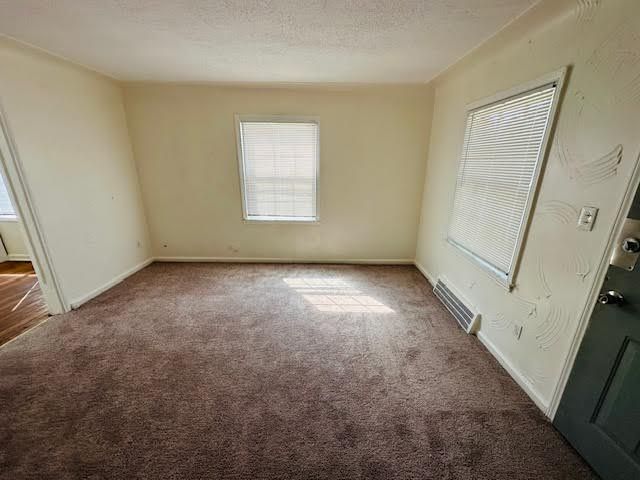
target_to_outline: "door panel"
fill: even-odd
[[[630,424],[640,424],[640,409],[635,407],[640,404],[640,389],[634,387],[640,384],[640,342],[627,338],[623,345],[619,360],[614,368],[611,382],[607,384],[602,395],[602,401],[596,410],[593,422],[601,428],[612,440],[616,442],[625,450],[631,454],[637,455],[640,438],[640,431],[629,428]]]
[[[602,290],[603,294],[611,291],[620,293],[624,298],[622,303],[597,304],[581,345],[572,371],[553,423],[569,441],[605,480],[640,480],[640,261],[633,270],[610,265]],[[630,218],[640,218],[640,189],[629,213]]]

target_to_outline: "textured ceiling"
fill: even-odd
[[[427,81],[528,8],[534,0],[243,0],[0,0],[0,33],[66,58],[122,80],[214,82],[395,83]]]

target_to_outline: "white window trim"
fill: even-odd
[[[510,291],[513,289],[519,268],[524,244],[530,225],[533,208],[538,195],[540,185],[541,175],[548,157],[551,136],[554,132],[558,108],[562,95],[568,67],[565,67],[528,82],[471,103],[465,107],[464,126],[469,114],[473,111],[524,93],[555,83],[556,89],[549,115],[547,126],[541,146],[537,164],[532,180],[531,192],[527,199],[517,241],[515,246],[511,264],[511,271],[507,274],[499,270],[469,250],[465,248],[447,236],[447,242],[461,252],[468,258],[475,262],[499,284]],[[453,211],[454,194],[450,211],[450,218]]]
[[[241,194],[242,204],[242,214],[243,222],[253,224],[283,224],[316,225],[320,223],[320,154],[320,118],[317,116],[307,116],[266,114],[235,114],[235,122],[237,153]],[[316,203],[315,202],[316,214],[312,219],[298,219],[294,218],[288,219],[284,218],[273,219],[266,216],[262,218],[248,217],[247,212],[245,186],[244,160],[243,156],[241,122],[308,123],[313,123],[317,125],[318,130],[316,150],[317,154],[316,164],[315,181]]]
[[[0,223],[11,222],[17,222],[18,220],[14,200],[9,192],[8,182],[4,175],[2,171],[0,171],[0,181],[4,186],[9,196],[9,200],[14,211],[14,213],[10,214],[0,214]]]

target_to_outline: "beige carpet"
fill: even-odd
[[[55,318],[0,348],[0,479],[132,478],[183,479],[587,479],[596,477],[476,339],[463,333],[433,296],[426,281],[414,267],[191,264],[154,264],[76,311]]]

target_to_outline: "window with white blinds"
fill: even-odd
[[[257,119],[238,117],[239,155],[242,187],[244,218],[248,220],[271,221],[316,221],[318,217],[317,212],[317,196],[319,149],[319,125],[317,120],[270,117],[266,119]]]
[[[557,87],[557,81],[552,83],[472,109],[468,113],[462,153],[457,180],[452,215],[448,235],[449,241],[477,260],[506,284],[510,286],[539,174]]]
[[[16,214],[11,202],[6,186],[1,175],[0,176],[0,219],[5,218],[15,218]]]

